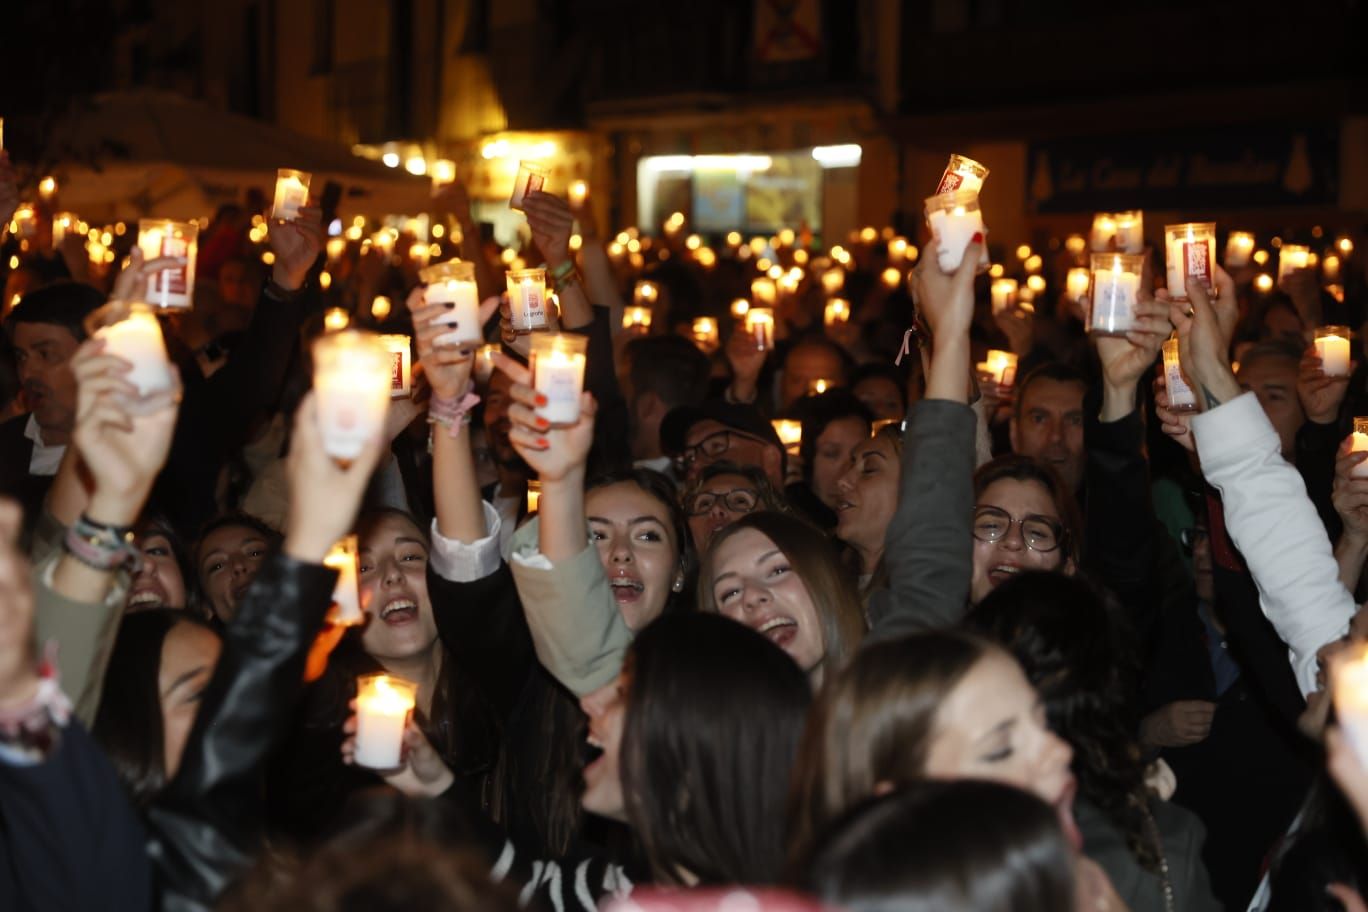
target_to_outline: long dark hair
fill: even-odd
[[[1080,555],[1082,522],[1076,500],[1065,482],[1053,468],[1033,458],[1020,455],[1005,455],[986,463],[975,472],[973,479],[975,503],[990,485],[1004,479],[1035,482],[1045,488],[1055,506],[1063,530],[1064,540],[1060,545],[1061,566],[1071,560],[1077,565]]]
[[[119,778],[137,807],[145,807],[166,784],[164,732],[158,683],[164,641],[175,625],[187,623],[213,631],[214,627],[200,617],[178,609],[157,609],[128,614],[122,619],[106,671],[99,707],[91,731],[111,761]]]
[[[804,886],[832,907],[858,912],[1056,912],[1075,908],[1074,861],[1053,809],[1030,793],[999,783],[970,780],[938,781],[922,780],[852,808],[825,833],[805,868]]]
[[[1137,660],[1129,643],[1133,641],[1117,605],[1084,580],[1057,573],[1023,573],[994,589],[972,612],[967,623],[1006,647],[1019,661],[1044,702],[1050,728],[1074,748],[1073,767],[1082,795],[1099,807],[1124,836],[1133,855],[1151,874],[1160,871],[1160,847],[1154,844],[1142,754],[1137,738],[1138,720],[1135,699]]]
[[[745,626],[712,614],[678,613],[654,620],[634,641],[624,671],[629,683],[621,746],[621,776],[628,820],[642,843],[656,879],[680,884],[685,870],[705,884],[774,883],[780,878],[784,855],[784,804],[811,693],[806,677],[782,650]]]

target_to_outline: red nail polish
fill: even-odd
[[[971,243],[983,243],[983,236],[982,232],[975,232],[971,239]]]
[[[546,396],[542,394],[537,394],[534,401],[537,406],[546,406],[548,403]]]
[[[545,448],[549,447],[549,441],[545,438],[537,438],[536,444],[540,448]]]
[[[535,420],[536,425],[542,429],[547,429],[550,425],[550,421],[542,417],[538,416]]]

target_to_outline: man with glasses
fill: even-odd
[[[723,460],[760,469],[777,490],[783,485],[785,451],[772,425],[752,406],[712,401],[699,408],[684,407],[673,410],[661,425],[662,449],[674,456],[680,475],[692,482],[706,466]]]

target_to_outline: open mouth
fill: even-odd
[[[1077,788],[1076,781],[1071,778],[1069,783],[1060,797],[1055,804],[1058,821],[1066,838],[1075,851],[1082,851],[1084,844],[1083,837],[1074,817],[1073,810],[1073,803]]]
[[[634,602],[638,600],[644,591],[644,584],[637,580],[624,576],[611,579],[610,584],[614,597],[619,603],[626,602]]]
[[[386,604],[379,613],[379,617],[382,622],[390,626],[400,626],[416,621],[418,613],[416,603],[406,598],[397,598]]]
[[[595,765],[603,756],[605,752],[603,744],[591,733],[587,736],[583,745],[582,752],[583,768],[586,770]]]
[[[835,508],[836,512],[840,513],[854,508],[856,505],[850,501],[842,499],[837,501]]]
[[[159,607],[165,604],[165,594],[154,588],[137,589],[129,595],[127,604],[130,609]]]
[[[782,648],[786,647],[796,636],[798,629],[798,624],[794,619],[784,616],[774,616],[753,627],[757,632],[766,637]]]
[[[989,569],[987,576],[991,583],[996,586],[1022,572],[1022,567],[1018,565],[1005,563],[996,565]]]

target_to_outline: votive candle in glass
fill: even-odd
[[[1018,361],[1018,356],[1014,353],[1002,350],[988,350],[985,362],[979,366],[984,372],[990,374],[999,387],[1005,389],[1009,388],[1014,385]]]
[[[706,353],[711,353],[719,346],[719,330],[717,322],[713,317],[696,317],[692,324],[693,337],[697,345]]]
[[[271,218],[277,220],[289,221],[297,219],[299,210],[307,205],[311,175],[307,172],[290,169],[278,169]]]
[[[1018,281],[1010,278],[1000,278],[993,281],[990,287],[991,305],[992,313],[996,315],[1010,308],[1014,302],[1018,289]]]
[[[1089,332],[1095,335],[1123,336],[1134,327],[1139,288],[1145,256],[1117,253],[1091,255],[1091,315]]]
[[[553,426],[567,426],[575,424],[581,416],[581,398],[586,361],[587,337],[582,335],[557,333],[539,333],[532,338],[530,364],[534,391],[545,397],[547,405],[536,408],[536,414],[545,419]]]
[[[1354,428],[1351,439],[1351,452],[1363,452],[1368,451],[1368,417],[1355,417],[1353,427]],[[1368,478],[1368,459],[1352,468],[1350,477],[1357,478]]]
[[[165,310],[188,310],[192,307],[196,265],[198,224],[194,222],[181,222],[157,219],[141,219],[139,223],[138,245],[146,262],[161,257],[184,257],[186,262],[182,265],[160,271],[149,277],[143,303]]]
[[[1166,279],[1169,296],[1176,301],[1187,301],[1186,280],[1191,279],[1202,282],[1211,296],[1215,293],[1214,275],[1216,226],[1214,222],[1170,225],[1165,226],[1166,248]]]
[[[1349,375],[1351,355],[1351,337],[1349,326],[1331,325],[1317,328],[1314,337],[1314,348],[1322,363],[1321,370],[1326,377],[1345,377]]]
[[[764,307],[773,307],[777,299],[777,286],[774,280],[766,277],[752,279],[751,286],[751,300],[755,306]]]
[[[379,338],[391,356],[391,398],[409,398],[411,386],[411,337],[405,334],[383,334]]]
[[[839,266],[834,266],[822,272],[821,281],[824,292],[829,296],[833,296],[842,291],[845,279],[845,269]]]
[[[506,271],[506,277],[509,300],[511,326],[517,334],[524,334],[544,330],[548,327],[548,319],[544,267]]]
[[[393,769],[401,766],[403,734],[416,700],[417,688],[413,683],[383,674],[359,676],[356,703],[357,727],[353,760],[357,766],[375,769]]]
[[[480,343],[483,339],[483,329],[479,317],[479,301],[473,262],[455,259],[426,267],[420,271],[420,277],[427,285],[423,295],[426,303],[444,305],[445,311],[433,318],[432,324],[449,327],[448,331],[434,338],[434,346],[455,347]]]
[[[105,340],[105,353],[117,356],[132,364],[132,370],[122,378],[135,386],[142,401],[154,394],[171,390],[174,385],[174,377],[168,357],[160,324],[154,311],[145,305],[134,304],[125,319],[97,330],[95,337]],[[142,410],[135,404],[131,411],[137,413]]]
[[[659,295],[659,289],[655,282],[642,279],[635,284],[633,296],[634,305],[649,309],[655,305]]]
[[[772,421],[772,425],[781,443],[789,453],[796,454],[799,450],[802,438],[802,421],[787,419],[776,419]]]
[[[1181,367],[1178,338],[1170,338],[1163,343],[1164,373],[1170,411],[1176,413],[1192,412],[1197,410],[1197,401],[1194,392]]]
[[[1069,269],[1066,281],[1066,287],[1068,298],[1072,301],[1080,301],[1088,292],[1091,282],[1091,270],[1085,267],[1075,267]]]
[[[750,308],[750,301],[744,298],[734,299],[730,307],[730,312],[733,318],[738,321],[743,320]]]
[[[1095,213],[1090,236],[1090,247],[1093,252],[1120,252],[1134,254],[1144,253],[1143,212],[1138,210],[1110,213]]]
[[[773,310],[768,307],[750,307],[745,315],[745,332],[752,337],[758,351],[767,351],[774,348],[774,317]]]
[[[941,271],[948,273],[953,272],[959,268],[967,248],[975,234],[983,235],[985,229],[979,206],[977,190],[959,190],[927,198],[925,204],[927,220],[938,247],[938,261]]]
[[[549,173],[549,168],[540,162],[528,161],[520,162],[509,205],[512,210],[523,211],[525,197],[531,193],[543,190]]]
[[[977,193],[981,188],[989,173],[989,169],[974,160],[962,155],[952,154],[937,186],[936,196],[959,190],[969,190]]]
[[[313,344],[313,383],[317,404],[319,425],[325,452],[339,461],[350,461],[359,456],[367,443],[381,433],[390,400],[393,375],[393,357],[378,335],[366,331],[343,330],[319,336]]]
[[[332,598],[336,610],[330,619],[334,624],[346,626],[361,625],[365,620],[360,601],[358,577],[358,537],[352,534],[337,542],[324,558],[324,565],[339,571]]]
[[[473,371],[477,383],[482,385],[487,383],[492,376],[495,369],[494,354],[500,350],[500,345],[496,343],[481,344],[476,350]]]
[[[1312,265],[1311,252],[1308,246],[1284,243],[1279,249],[1278,262],[1277,281],[1280,286],[1289,274],[1298,269],[1307,268]]]
[[[828,328],[832,328],[846,325],[850,318],[850,307],[848,301],[842,298],[833,298],[825,305],[824,314],[824,325]]]
[[[1360,642],[1356,644],[1346,653],[1336,657],[1330,663],[1331,690],[1336,719],[1360,765],[1368,765],[1368,646]]]
[[[1251,232],[1241,231],[1234,231],[1228,237],[1225,253],[1224,265],[1228,268],[1242,268],[1249,264],[1255,245],[1255,237]]]
[[[622,329],[639,334],[645,334],[649,332],[652,320],[652,312],[648,307],[638,306],[631,306],[624,309],[622,324]]]

